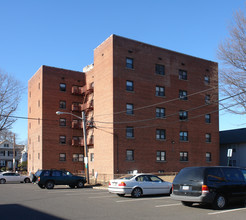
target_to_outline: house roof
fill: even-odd
[[[240,129],[228,130],[224,131],[220,131],[220,144],[233,144],[246,143],[246,128],[242,128]]]

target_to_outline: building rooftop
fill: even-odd
[[[224,131],[220,131],[220,144],[233,144],[246,143],[246,128],[242,128],[240,129],[228,130]]]

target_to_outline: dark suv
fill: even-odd
[[[233,167],[217,167],[188,167],[183,169],[178,173],[173,182],[173,191],[171,195],[171,199],[182,201],[183,205],[190,206],[194,203],[211,203],[214,209],[223,209],[229,202],[240,201],[245,202],[246,198],[246,169]]]
[[[52,170],[54,169],[50,170],[39,170],[34,174],[32,178],[32,182],[37,183],[40,188],[54,189],[54,185],[69,185],[71,189],[72,188],[75,188],[76,185],[78,189],[79,188],[83,188],[85,183],[86,183],[86,177],[76,176],[71,173],[67,171],[57,170]]]

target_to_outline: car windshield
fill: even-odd
[[[123,176],[118,179],[124,179],[129,180],[133,178],[134,177],[136,176],[134,175],[125,175],[127,176]]]

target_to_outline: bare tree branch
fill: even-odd
[[[229,37],[224,40],[218,47],[218,56],[220,60],[222,60],[224,65],[222,70],[220,70],[220,78],[221,86],[220,90],[223,95],[228,96],[233,96],[229,102],[220,103],[224,108],[233,113],[238,114],[246,114],[246,18],[243,12],[241,10],[235,13],[233,23],[229,30]],[[228,106],[236,103],[233,108],[227,108]],[[244,92],[236,97],[232,95],[236,94],[242,92]]]
[[[17,109],[21,96],[21,92],[23,89],[19,81],[16,80],[12,77],[7,74],[0,71],[0,134],[5,130],[10,129],[12,125],[12,124],[17,120],[10,116],[14,115],[13,114]]]

